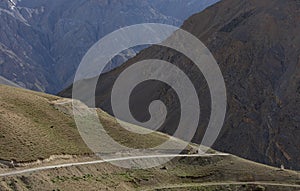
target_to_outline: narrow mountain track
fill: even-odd
[[[185,157],[203,157],[222,156],[229,156],[229,154],[223,153],[217,153],[219,154],[215,154],[189,155],[176,155],[172,154],[166,155],[158,155],[138,156],[133,156],[129,157],[115,158],[102,160],[98,160],[83,162],[78,162],[62,164],[45,166],[18,170],[13,171],[0,174],[0,177],[4,177],[17,175],[31,173],[35,173],[41,171],[50,170],[60,168],[72,167],[76,166],[89,165],[104,163],[120,161],[132,160],[141,159],[146,159],[165,158]]]

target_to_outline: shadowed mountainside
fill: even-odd
[[[218,62],[226,82],[228,98],[228,110],[223,130],[214,146],[215,149],[232,153],[255,161],[278,166],[282,164],[289,168],[300,169],[299,163],[300,153],[299,149],[300,121],[299,115],[300,91],[300,38],[298,34],[300,30],[300,2],[296,0],[267,0],[263,1],[255,0],[224,0],[202,12],[191,17],[183,24],[182,28],[197,36],[210,50]],[[199,143],[207,125],[210,113],[210,97],[205,79],[195,69],[191,62],[184,56],[172,50],[157,46],[153,46],[143,51],[120,68],[100,77],[96,94],[96,101],[99,107],[111,113],[110,98],[110,91],[115,80],[121,72],[129,66],[139,61],[147,59],[160,59],[168,61],[180,67],[190,78],[194,83],[200,97],[200,101],[202,116],[199,124],[199,128],[194,140]],[[180,111],[176,94],[171,88],[161,83],[150,82],[139,85],[131,95],[131,107],[133,115],[138,119],[142,121],[149,119],[147,107],[151,101],[159,99],[165,102],[170,113],[166,122],[160,130],[167,133],[172,134],[178,122]],[[59,94],[67,97],[71,97],[71,87]],[[82,83],[88,84],[89,79]]]

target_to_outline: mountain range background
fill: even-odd
[[[200,11],[218,0],[206,0],[202,1],[192,0],[88,0],[24,0],[20,1],[12,0],[0,0],[0,75],[25,88],[51,93],[57,93],[72,83],[75,72],[83,56],[91,46],[107,34],[119,28],[135,24],[152,22],[168,24],[180,26],[185,19],[191,15]],[[131,49],[120,54],[108,68],[108,70],[117,66],[136,54],[140,49]]]

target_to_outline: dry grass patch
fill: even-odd
[[[48,158],[52,155],[68,154],[73,155],[81,155],[91,153],[80,137],[72,117],[63,113],[58,111],[50,102],[59,98],[58,97],[30,91],[21,89],[13,88],[5,86],[0,86],[0,159],[5,160],[14,160],[18,162],[25,162]]]

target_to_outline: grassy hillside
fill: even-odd
[[[52,155],[65,154],[87,154],[91,152],[84,143],[78,133],[74,122],[70,116],[58,111],[51,102],[60,98],[57,97],[16,88],[0,85],[0,145],[0,159],[5,160],[14,160],[19,162],[30,161],[47,158]]]
[[[65,99],[58,97],[37,92],[0,85],[0,145],[0,160],[23,162],[35,161],[38,159],[44,159],[48,158],[52,155],[60,155],[64,154],[73,155],[81,155],[92,154],[85,144],[80,136],[72,115],[72,104],[71,100]],[[101,110],[97,110],[101,121],[108,133],[112,137],[117,141],[128,147],[141,149],[154,147],[168,140],[169,136],[159,133],[153,133],[145,135],[140,135],[134,134],[120,127],[116,120]],[[139,128],[146,131],[146,129],[128,124],[132,128]],[[181,141],[174,139],[174,144]]]

